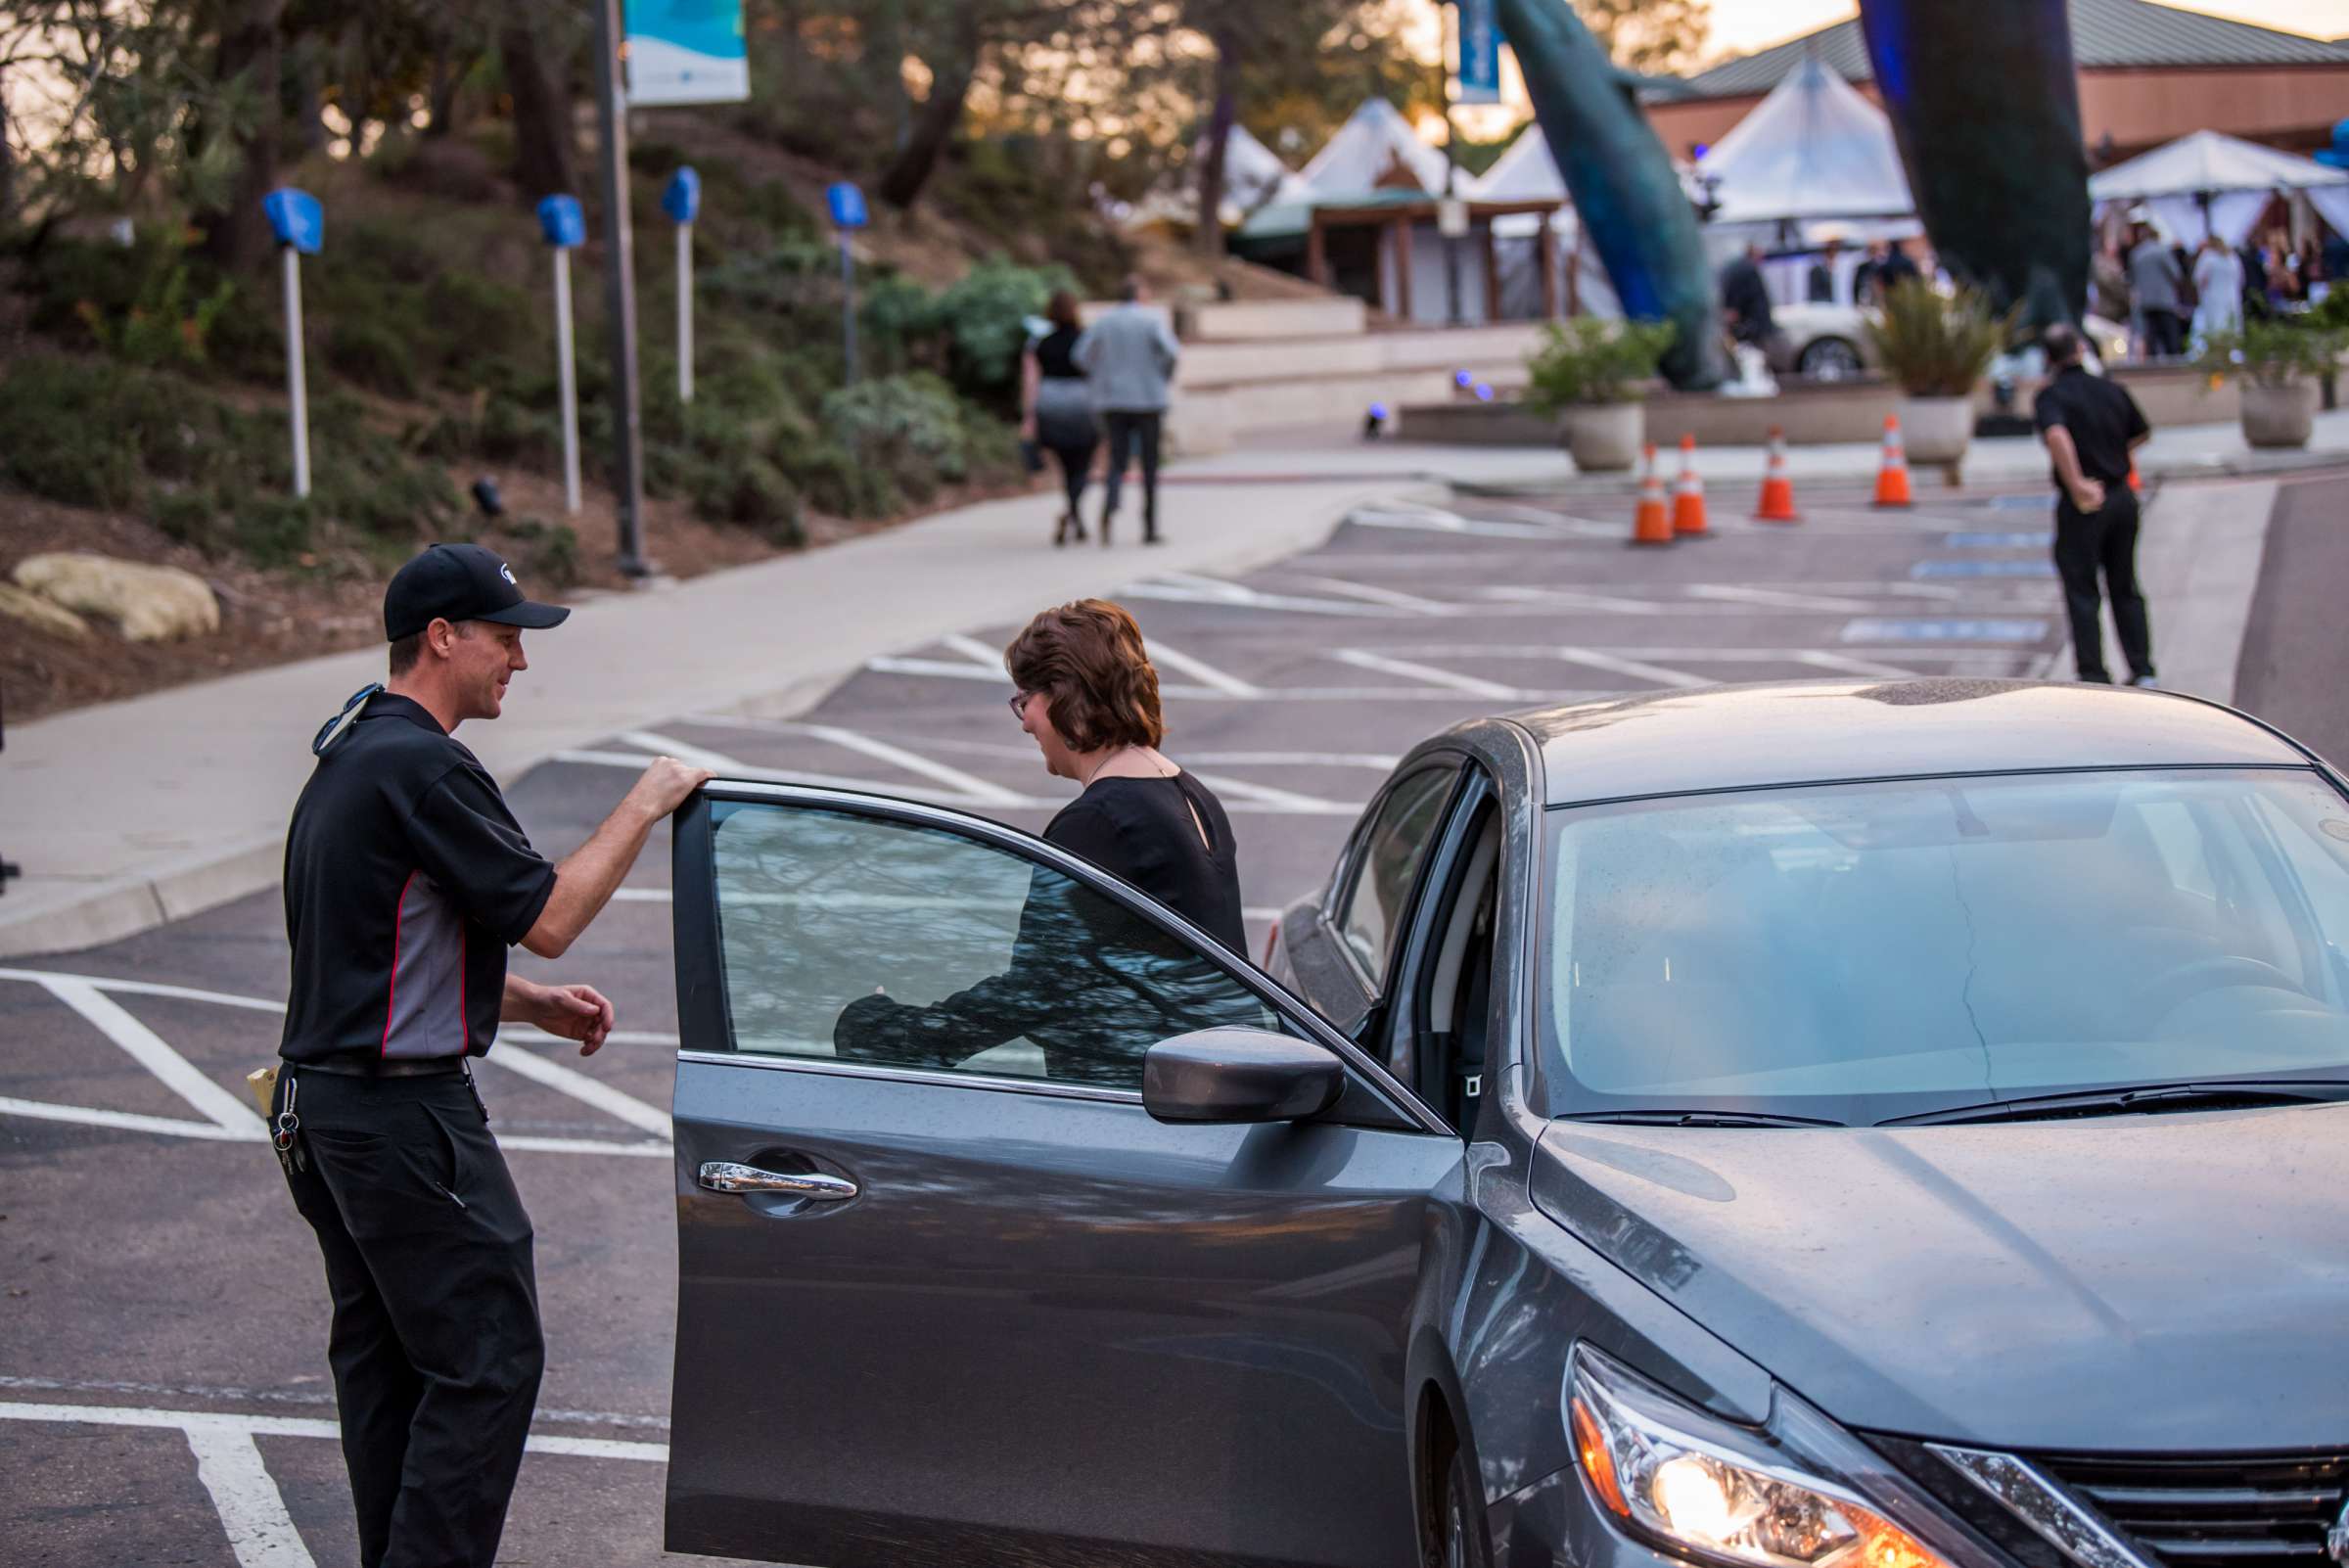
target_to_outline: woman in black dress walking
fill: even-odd
[[[1041,613],[1006,649],[1006,665],[1016,689],[1010,705],[1051,773],[1080,782],[1083,792],[1052,819],[1043,837],[1171,907],[1237,955],[1246,943],[1231,825],[1216,795],[1157,750],[1164,733],[1156,675],[1133,619],[1115,603],[1085,599]],[[877,994],[850,1002],[835,1027],[835,1048],[851,1059],[948,1068],[1006,1040],[1026,1035],[1043,1047],[1049,1076],[1133,1086],[1139,1064],[1123,1043],[1140,1034],[1164,1037],[1224,1021],[1235,989],[1180,943],[1149,932],[1138,920],[1055,872],[1039,869],[1025,908],[1009,970],[937,1002],[915,1007]],[[1139,944],[1155,948],[1159,965],[1198,970],[1198,1005],[1124,1029],[1100,1027],[1147,998],[1096,970],[1107,947],[1131,956]],[[1168,971],[1150,994],[1180,995]]]
[[[1082,332],[1077,299],[1065,289],[1052,294],[1046,312],[1053,330],[1032,342],[1023,359],[1023,438],[1051,452],[1061,470],[1068,507],[1055,524],[1054,545],[1086,539],[1080,507],[1100,435],[1084,371],[1076,365],[1072,354]]]

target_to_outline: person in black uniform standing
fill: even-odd
[[[2133,449],[2150,438],[2150,428],[2132,394],[2112,381],[2090,374],[2081,363],[2082,343],[2075,329],[2060,324],[2047,330],[2042,343],[2054,376],[2035,399],[2035,424],[2050,451],[2058,493],[2053,556],[2063,586],[2080,680],[2109,683],[2101,639],[2099,575],[2112,599],[2114,618],[2133,686],[2155,685],[2147,609],[2136,576],[2135,551],[2140,528],[2139,500],[2129,484]]]
[[[596,1051],[615,1023],[612,1004],[588,985],[542,986],[506,973],[509,945],[557,958],[609,901],[656,825],[710,775],[670,759],[656,760],[587,844],[556,865],[534,852],[487,771],[451,733],[466,719],[497,717],[509,679],[526,668],[522,632],[561,624],[568,610],[527,601],[506,565],[485,548],[436,544],[400,570],[385,594],[390,679],[357,695],[313,745],[320,759],[292,814],[283,875],[292,973],[273,1120],[295,1205],[317,1234],[335,1312],[328,1345],[364,1568],[487,1568],[496,1553],[544,1362],[532,1266],[532,1232],[466,1064],[488,1050],[500,1021],[527,1022]]]

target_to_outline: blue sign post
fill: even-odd
[[[263,198],[262,208],[280,248],[287,353],[287,378],[291,424],[294,490],[297,498],[306,498],[311,489],[299,266],[299,255],[319,254],[323,241],[323,211],[319,201],[305,192],[290,187],[272,191]]]
[[[542,198],[536,208],[544,240],[552,250],[566,507],[568,514],[576,516],[581,506],[580,462],[578,448],[576,369],[570,261],[572,250],[585,242],[583,213],[576,199],[566,194]]]
[[[841,257],[844,292],[844,321],[846,385],[853,386],[857,378],[857,358],[855,285],[850,235],[855,230],[867,225],[869,218],[864,199],[859,188],[852,183],[839,182],[827,188],[827,204],[837,232]]]
[[[1495,16],[1495,0],[1457,0],[1458,9],[1456,103],[1484,105],[1500,104],[1499,56],[1500,34]]]
[[[692,234],[701,200],[701,183],[696,169],[683,165],[673,173],[662,196],[662,208],[676,224],[677,352],[679,400],[686,405],[693,401],[693,296]]]

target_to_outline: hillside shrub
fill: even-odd
[[[961,482],[970,470],[962,408],[945,381],[925,371],[865,381],[826,396],[823,407],[824,427],[864,471],[886,480],[896,491],[917,504],[934,494],[942,483]]]
[[[1006,411],[1016,400],[1020,375],[1020,356],[1029,336],[1028,319],[1041,315],[1054,290],[1076,287],[1074,276],[1063,266],[1028,267],[997,257],[979,264],[936,297],[933,319],[947,340],[949,371],[956,388],[973,398]]]
[[[327,369],[349,382],[389,396],[413,397],[420,388],[416,364],[406,336],[380,320],[362,316],[337,320],[328,334],[324,356]]]

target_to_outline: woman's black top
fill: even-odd
[[[1267,1027],[1267,1017],[1246,992],[1171,936],[1161,936],[1058,873],[1036,868],[1007,970],[934,1003],[911,1006],[878,994],[850,1001],[834,1027],[835,1047],[845,1058],[908,1067],[950,1068],[992,1046],[1025,1035],[1043,1049],[1048,1077],[1124,1087],[1139,1085],[1139,1050],[1150,1041],[1227,1022]],[[1046,840],[1109,872],[1175,910],[1236,953],[1245,953],[1245,935],[1230,822],[1213,793],[1185,774],[1168,778],[1098,778],[1046,827]],[[1156,971],[1147,987],[1132,983],[1136,961]]]
[[[1082,334],[1079,328],[1063,326],[1036,342],[1035,350],[1041,375],[1049,379],[1084,379],[1085,372],[1075,363],[1073,355],[1076,345]]]
[[[1044,838],[1126,881],[1179,913],[1236,953],[1246,953],[1246,942],[1232,835],[1226,815],[1214,794],[1186,773],[1162,778],[1099,777],[1046,827]]]

